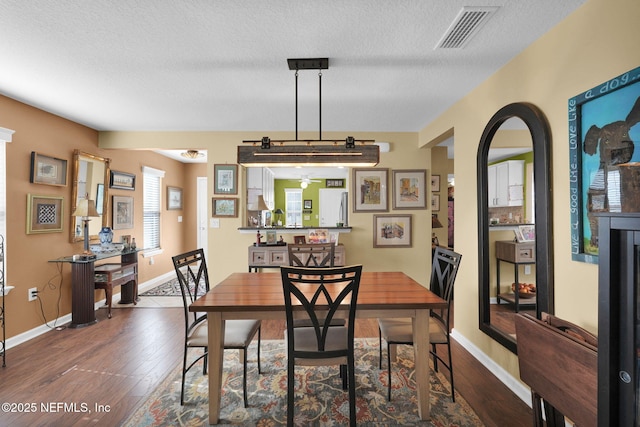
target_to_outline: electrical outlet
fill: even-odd
[[[34,288],[30,288],[28,291],[28,301],[35,301],[37,298],[38,289],[35,286]]]
[[[524,267],[524,271],[525,275],[530,275],[531,273],[531,266],[529,265],[525,265]]]

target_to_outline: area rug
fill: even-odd
[[[174,278],[166,282],[142,293],[138,296],[182,296],[179,283],[177,278]],[[198,290],[198,295],[203,295],[205,292],[205,285],[204,281],[200,281],[200,286]],[[190,286],[192,293],[194,289],[194,284],[190,282]]]
[[[411,346],[398,346],[398,359],[393,365],[391,402],[387,401],[387,371],[378,369],[378,339],[356,339],[357,426],[483,426],[482,422],[462,397],[456,393],[456,402],[452,404],[448,379],[431,369],[431,421],[420,421],[417,412],[413,351]],[[224,355],[220,424],[224,426],[255,426],[266,427],[286,425],[287,376],[286,371],[286,348],[283,340],[263,340],[261,347],[262,374],[258,374],[256,360],[256,341],[250,345],[248,356],[248,408],[243,407],[242,378],[242,366],[238,358],[238,351],[228,350]],[[197,364],[187,375],[184,407],[180,403],[181,365],[174,369],[146,401],[142,403],[123,425],[130,427],[180,426],[208,426],[208,381]],[[296,367],[295,425],[300,426],[341,426],[349,424],[348,392],[342,390],[342,384],[337,367]]]

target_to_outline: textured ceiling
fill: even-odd
[[[433,50],[467,0],[366,0],[335,1],[284,0],[280,1],[174,0],[89,1],[81,0],[0,0],[0,93],[99,130],[234,130],[295,131],[295,73],[288,69],[286,58],[329,57],[330,65],[322,77],[322,131],[418,131],[582,4],[585,0],[476,0],[472,6],[499,6],[498,10],[463,49]],[[299,131],[318,131],[318,82],[317,71],[300,71],[299,84]]]

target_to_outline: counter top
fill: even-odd
[[[238,230],[241,233],[255,233],[258,231],[262,232],[269,231],[275,231],[280,234],[286,234],[301,233],[306,234],[310,230],[325,229],[331,232],[350,233],[353,227],[295,227],[297,228],[289,227],[259,227],[261,228],[253,227],[239,227]]]

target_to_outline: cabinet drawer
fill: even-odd
[[[249,261],[250,265],[263,265],[267,264],[267,253],[266,251],[254,250],[249,253]]]
[[[288,264],[288,253],[287,253],[283,251],[269,251],[269,264],[272,265],[284,265]]]
[[[344,253],[340,253],[336,252],[334,255],[334,266],[344,266],[345,264],[345,258]]]
[[[495,241],[496,254],[496,258],[513,263],[535,262],[535,242],[525,242],[519,243],[511,241]]]

